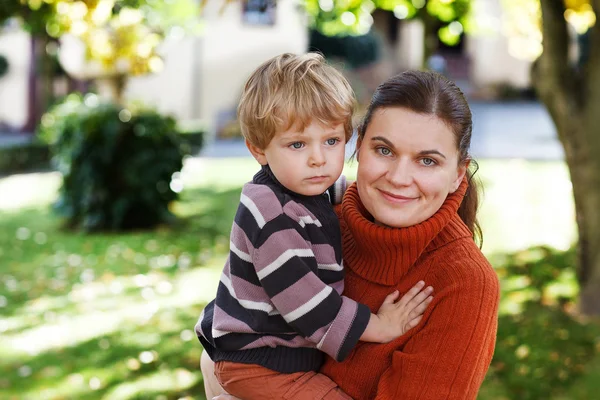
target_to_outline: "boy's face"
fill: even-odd
[[[314,120],[303,132],[299,132],[297,127],[293,127],[286,131],[277,133],[265,149],[259,149],[251,144],[247,143],[248,148],[261,165],[269,165],[277,180],[288,189],[299,194],[309,196],[319,195],[325,192],[340,176],[344,165],[345,151],[345,134],[343,125],[331,126],[324,126]]]

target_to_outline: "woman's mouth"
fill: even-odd
[[[396,194],[382,190],[379,189],[379,191],[385,199],[393,203],[400,204],[404,204],[417,199],[417,197],[410,197],[398,194]]]

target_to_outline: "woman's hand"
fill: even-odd
[[[361,337],[361,340],[370,342],[387,343],[401,336],[411,329],[418,325],[422,318],[422,315],[433,299],[433,288],[429,286],[423,290],[425,283],[421,281],[414,286],[397,302],[394,301],[400,296],[397,290],[387,296],[376,315],[372,314],[367,328]]]
[[[242,400],[234,396],[227,394],[222,394],[212,398],[212,400]]]

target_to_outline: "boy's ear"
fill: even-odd
[[[247,140],[245,140],[246,145],[250,152],[260,165],[267,165],[268,163],[265,155],[264,150],[252,144]]]

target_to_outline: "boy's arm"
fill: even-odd
[[[331,204],[334,205],[341,204],[343,197],[348,185],[345,175],[341,175],[332,186],[328,190],[328,192]]]
[[[318,266],[311,245],[300,232],[301,226],[290,218],[278,218],[276,230],[266,225],[263,229],[251,254],[256,273],[264,290],[287,323],[297,332],[316,345],[318,349],[325,352],[338,361],[342,361],[356,344],[365,330],[371,317],[370,311],[367,307],[339,294],[317,276],[318,268],[335,268],[331,265]],[[340,272],[340,280],[344,277]]]

